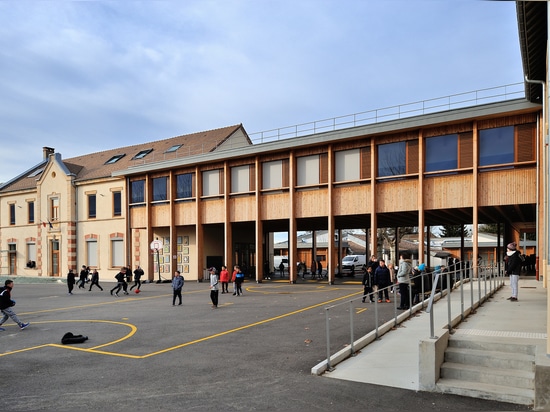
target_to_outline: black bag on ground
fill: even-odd
[[[61,340],[62,344],[67,344],[82,343],[89,339],[88,338],[87,336],[79,335],[74,335],[73,333],[69,332],[63,336]]]

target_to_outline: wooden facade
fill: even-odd
[[[537,207],[541,199],[537,188],[542,177],[539,166],[541,145],[540,106],[521,100],[511,102],[498,103],[389,122],[382,125],[363,126],[221,152],[170,163],[160,162],[115,173],[127,177],[129,183],[144,179],[147,189],[146,202],[128,205],[129,231],[142,231],[147,241],[129,245],[129,253],[150,256],[145,249],[154,238],[163,238],[169,246],[161,264],[151,259],[146,264],[151,274],[161,271],[168,277],[178,266],[188,279],[201,280],[207,266],[217,261],[230,266],[244,263],[259,283],[264,277],[263,268],[273,252],[269,237],[271,232],[289,232],[290,282],[296,281],[296,264],[302,257],[296,245],[296,232],[307,230],[326,230],[334,234],[340,229],[364,228],[376,233],[376,228],[412,226],[421,227],[449,224],[477,225],[487,223],[503,223],[505,239],[518,241],[522,232],[536,232],[540,249],[544,240],[538,224],[543,218]],[[480,130],[510,126],[513,131],[513,161],[480,165]],[[427,171],[427,142],[429,138],[450,135],[456,140],[456,167]],[[380,145],[405,142],[404,173],[380,176],[379,155]],[[353,151],[357,172],[354,178],[336,181],[338,152]],[[192,172],[192,196],[179,200],[174,196],[176,175]],[[161,203],[152,201],[152,178],[167,176],[170,197]],[[337,246],[329,244],[325,266],[332,282],[337,263]],[[237,192],[233,190],[232,173],[237,166],[245,175]],[[206,178],[217,191],[205,193]],[[278,178],[276,186],[266,183],[266,178]],[[424,255],[423,239],[419,239],[420,256]],[[204,173],[213,171],[218,175],[205,177]],[[182,239],[186,239],[187,246],[182,246]],[[478,255],[474,244],[473,255]]]

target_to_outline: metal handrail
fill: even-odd
[[[386,121],[401,119],[421,115],[478,105],[521,98],[525,96],[524,82],[510,84],[467,92],[436,98],[381,108],[293,125],[248,134],[252,144],[259,144],[300,137],[323,132],[339,130],[352,127],[374,124]],[[210,152],[211,146],[205,147],[202,143],[195,145],[186,145],[172,152],[152,152],[143,158],[132,161],[133,166],[176,159]],[[241,138],[229,139],[217,142],[216,146],[222,145],[228,148],[236,148],[243,147],[243,142]]]
[[[411,316],[417,311],[426,309],[426,312],[430,314],[430,338],[436,338],[434,331],[433,306],[435,301],[447,296],[447,307],[448,329],[452,329],[451,294],[455,289],[460,291],[462,321],[469,308],[474,308],[473,285],[470,289],[470,306],[465,309],[464,283],[478,281],[478,304],[482,303],[492,296],[499,287],[503,285],[503,273],[496,267],[474,266],[472,262],[462,262],[466,264],[462,268],[444,273],[446,277],[446,285],[443,284],[443,276],[435,271],[423,273],[417,276],[411,276],[411,282],[420,282],[419,302],[413,305],[413,296],[412,287],[409,287],[409,317],[400,316],[403,312],[398,312],[397,305],[397,293],[393,298],[394,314],[393,319],[385,323],[393,322],[393,327],[397,327],[399,323]],[[325,307],[326,338],[327,348],[327,370],[331,370],[331,331],[331,311],[345,305],[349,305],[350,321],[350,337],[349,356],[354,356],[356,352],[354,333],[354,316],[353,303],[360,299],[374,298],[374,315],[375,325],[373,331],[368,331],[365,335],[374,332],[375,339],[379,339],[380,318],[378,312],[378,290],[354,299]],[[426,299],[425,275],[432,275],[432,289]],[[394,284],[380,290],[389,289],[397,286]],[[468,276],[464,276],[468,270]],[[482,296],[482,285],[484,289]]]

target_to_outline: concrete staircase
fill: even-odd
[[[451,336],[449,342],[440,371],[440,378],[436,384],[436,388],[439,392],[524,405],[533,405],[535,397],[535,360],[536,346],[524,342],[508,342],[504,339],[493,339],[485,337],[458,336]]]

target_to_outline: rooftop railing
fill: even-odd
[[[259,144],[300,137],[318,133],[372,124],[461,108],[521,98],[525,96],[524,82],[489,88],[442,97],[371,110],[279,128],[248,134],[253,144]],[[133,165],[138,165],[169,160],[207,153],[211,145],[198,144],[184,146],[173,152],[167,153],[153,152],[141,159],[133,161]],[[224,148],[236,148],[243,147],[242,139],[236,139],[233,143],[231,139],[225,141],[220,141],[218,145],[223,145]]]

